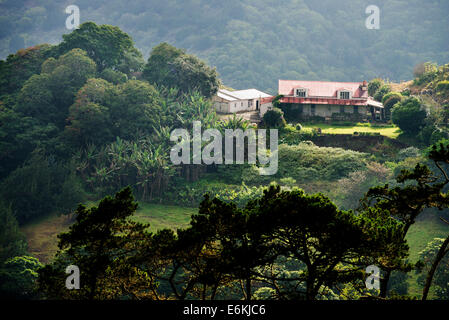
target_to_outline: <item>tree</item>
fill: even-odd
[[[443,300],[449,300],[449,275],[447,271],[449,267],[449,257],[447,254],[449,251],[448,247],[449,245],[449,236],[447,239],[439,238],[435,238],[426,245],[425,249],[420,252],[420,261],[424,264],[422,272],[423,272],[418,279],[419,283],[424,286],[422,300],[426,300],[428,295],[431,284],[433,283],[437,298]]]
[[[130,36],[122,31],[118,27],[107,25],[98,25],[92,22],[85,22],[77,29],[68,34],[63,35],[63,41],[58,45],[58,49],[61,54],[65,53],[75,48],[79,48],[87,52],[88,56],[96,62],[100,72],[107,68],[117,69],[120,68],[120,71],[128,74],[133,71],[140,71],[134,70],[135,66],[132,68],[123,64],[132,57],[136,59],[142,59],[140,53],[134,48],[132,40]]]
[[[271,186],[264,194],[262,198],[249,204],[249,208],[258,211],[258,223],[254,223],[263,235],[266,240],[278,254],[296,259],[304,265],[304,271],[289,279],[282,279],[282,275],[273,275],[268,277],[276,281],[285,280],[304,284],[304,291],[286,293],[291,298],[304,298],[308,300],[315,300],[318,294],[322,293],[323,288],[354,281],[361,279],[362,273],[361,267],[366,261],[404,250],[404,241],[398,241],[399,224],[388,216],[381,210],[368,210],[357,216],[352,211],[341,211],[327,198],[322,194],[308,195],[298,188],[291,191],[280,191],[279,187]],[[388,252],[383,249],[390,245]],[[276,282],[271,283],[276,287]]]
[[[218,90],[220,83],[217,71],[209,67],[201,60],[195,56],[186,54],[184,50],[178,49],[166,43],[162,43],[153,48],[143,73],[143,77],[151,83],[171,88],[176,87],[183,93],[189,93],[194,91],[198,91],[204,96],[208,98],[212,97]]]
[[[382,103],[384,106],[385,111],[388,118],[388,120],[391,116],[391,110],[396,103],[401,102],[401,101],[403,97],[400,93],[396,92],[390,92],[386,94],[385,94],[382,99]]]
[[[59,249],[56,260],[39,271],[39,288],[49,297],[63,298],[102,299],[115,299],[126,296],[133,298],[149,296],[147,291],[154,288],[147,276],[137,265],[133,265],[129,260],[135,252],[142,248],[150,236],[147,231],[148,225],[135,222],[130,219],[137,208],[137,204],[134,200],[131,189],[128,187],[115,194],[114,198],[108,196],[101,200],[99,204],[89,209],[83,205],[79,206],[76,212],[76,220],[68,232],[59,235]],[[71,264],[78,266],[80,270],[81,288],[70,292],[64,288],[65,267]]]
[[[148,134],[153,132],[154,128],[159,126],[162,117],[160,103],[160,96],[158,91],[151,85],[144,81],[135,80],[131,80],[117,86],[116,95],[109,106],[109,110],[112,126],[116,128],[115,135],[125,139],[131,139],[143,134]]]
[[[9,55],[6,61],[0,60],[0,96],[7,94],[12,94],[20,90],[27,79],[28,80],[33,74],[39,74],[41,70],[41,64],[48,58],[56,55],[54,48],[47,44],[43,44],[19,50],[16,54]]]
[[[370,81],[368,85],[368,92],[369,96],[373,97],[375,94],[380,88],[383,84],[384,83],[382,79],[378,79],[378,78]]]
[[[285,127],[286,123],[286,122],[283,116],[283,112],[281,109],[277,108],[272,108],[274,109],[269,110],[265,113],[263,117],[263,121],[266,127],[271,128],[280,128]]]
[[[0,265],[0,296],[8,298],[32,298],[36,293],[36,285],[35,283],[38,277],[38,270],[44,266],[36,258],[29,256],[17,256],[7,260],[7,261]]]
[[[365,209],[369,207],[379,208],[388,212],[393,217],[402,223],[401,236],[404,240],[410,228],[415,222],[420,213],[426,208],[436,207],[440,210],[449,206],[449,202],[447,195],[444,191],[446,186],[449,182],[448,176],[443,166],[449,163],[449,146],[442,143],[438,146],[433,144],[432,149],[429,153],[429,159],[432,160],[440,175],[438,176],[425,165],[418,163],[412,171],[403,169],[396,179],[402,186],[391,187],[387,184],[383,186],[373,187],[367,193],[362,203],[362,205]],[[392,270],[406,270],[410,268],[402,261],[406,256],[395,256],[391,261],[387,260],[383,264],[383,268],[385,273],[381,281],[381,297],[386,297],[389,280]],[[446,250],[445,246],[442,246],[442,253]],[[427,283],[430,283],[432,277],[430,275]],[[435,268],[439,264],[435,263]]]
[[[19,256],[25,254],[27,245],[24,236],[20,233],[18,224],[16,219],[12,212],[11,208],[6,206],[3,202],[0,202],[0,266],[7,260],[15,256]]]
[[[68,108],[73,102],[76,92],[83,86],[87,79],[95,76],[96,72],[96,64],[86,54],[82,49],[74,49],[56,59],[50,58],[43,64],[42,73],[38,75],[34,75],[27,80],[19,93],[16,106],[16,110],[27,116],[30,116],[39,120],[43,123],[51,122],[61,129],[63,128],[68,114]]]
[[[375,93],[373,97],[374,97],[375,100],[381,102],[384,96],[389,93],[391,92],[391,87],[387,84],[383,84]]]
[[[90,142],[99,145],[109,142],[114,138],[108,105],[110,105],[113,98],[116,94],[116,88],[110,83],[102,79],[89,79],[83,87],[77,92],[74,104],[69,107],[69,115],[67,119],[68,123],[65,129],[64,135],[74,144],[80,146],[87,146]]]
[[[395,105],[392,110],[392,119],[393,123],[397,125],[400,129],[409,134],[417,134],[423,125],[426,118],[426,111],[422,110],[420,101],[415,97],[411,97]]]

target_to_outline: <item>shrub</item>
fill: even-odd
[[[389,85],[385,84],[378,89],[374,95],[374,99],[377,101],[381,102],[384,96],[392,91]]]
[[[280,128],[285,127],[286,123],[285,119],[284,118],[284,114],[282,110],[278,108],[273,108],[273,109],[266,112],[263,117],[263,121],[266,127],[271,128]]]
[[[390,117],[392,107],[397,103],[401,101],[403,97],[400,93],[396,92],[389,92],[383,96],[382,101],[383,104],[388,118]]]
[[[116,84],[125,83],[128,79],[127,75],[126,74],[119,71],[113,70],[109,68],[107,68],[101,72],[100,77],[105,80],[114,84]]]
[[[369,82],[368,87],[368,94],[373,97],[374,95],[379,89],[383,84],[384,83],[383,80],[379,79],[373,79],[373,80]]]
[[[415,97],[411,97],[404,101],[396,104],[393,108],[392,113],[392,119],[393,123],[397,125],[400,129],[409,134],[414,134],[418,133],[423,125],[426,118],[426,111],[421,109],[421,104],[419,100]]]
[[[407,158],[414,157],[412,158],[421,156],[421,153],[419,149],[415,147],[409,147],[407,148],[402,149],[398,152],[397,159],[398,161],[402,161]]]
[[[447,80],[443,80],[445,81],[440,81],[436,86],[436,90],[439,92],[449,92],[449,81]]]

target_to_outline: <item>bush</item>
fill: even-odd
[[[449,81],[447,80],[442,81],[438,82],[436,86],[436,90],[439,92],[449,92]]]
[[[299,144],[290,146],[282,144],[279,147],[279,167],[278,172],[274,177],[278,179],[287,177],[291,177],[300,183],[307,181],[317,180],[324,181],[329,181],[338,179],[347,175],[351,172],[365,169],[365,164],[366,154],[354,151],[337,148],[324,147],[320,147],[303,142]]]
[[[404,101],[396,104],[393,108],[392,113],[392,119],[393,123],[397,125],[400,129],[407,133],[411,134],[415,134],[419,132],[421,128],[424,124],[426,117],[426,111],[421,109],[421,104],[419,100],[415,97],[411,97]]]
[[[391,110],[394,105],[402,100],[403,97],[400,93],[396,92],[388,92],[390,93],[385,94],[382,99],[382,103],[384,106],[387,117],[388,118],[389,118],[391,114]]]
[[[101,78],[107,81],[117,85],[117,84],[124,83],[128,80],[128,78],[126,74],[119,71],[113,70],[109,68],[103,70],[100,75]]]
[[[0,188],[0,197],[4,200],[5,204],[10,205],[13,212],[17,218],[19,224],[23,224],[33,219],[47,215],[54,212],[63,213],[68,213],[76,208],[78,204],[84,197],[84,192],[78,179],[72,174],[68,168],[54,161],[39,155],[34,155],[33,158],[24,165],[11,173],[3,182]]]
[[[402,149],[398,152],[397,159],[398,161],[402,161],[407,158],[413,158],[420,157],[421,155],[421,153],[419,149],[415,147],[409,147],[407,148]]]
[[[379,89],[383,84],[384,83],[383,80],[379,79],[373,79],[373,80],[369,82],[368,87],[368,92],[369,96],[373,97],[374,95]]]
[[[392,91],[389,85],[385,84],[378,89],[374,95],[374,99],[377,101],[381,102],[384,96]]]
[[[271,128],[281,128],[286,126],[286,122],[284,118],[284,114],[282,110],[278,108],[273,108],[273,109],[266,112],[263,117],[263,121],[266,127]]]

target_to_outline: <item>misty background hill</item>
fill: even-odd
[[[62,40],[62,34],[71,32],[65,28],[66,13],[64,8],[75,3],[80,9],[81,22],[92,21],[101,24],[116,25],[132,36],[137,46],[147,59],[152,47],[164,41],[197,55],[216,67],[225,85],[237,88],[249,88],[253,87],[275,93],[278,79],[296,79],[346,81],[359,81],[380,76],[395,82],[412,78],[413,66],[420,62],[433,61],[441,64],[449,62],[449,1],[445,0],[367,0],[285,0],[250,0],[246,1],[228,0],[137,0],[133,1],[111,0],[78,0],[62,1],[36,0],[32,1],[16,0],[2,0],[0,4],[0,58],[4,59],[21,48],[43,43],[57,44]],[[369,30],[365,27],[366,7],[372,4],[380,8],[380,30]]]

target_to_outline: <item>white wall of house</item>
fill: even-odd
[[[266,112],[272,108],[273,107],[271,102],[267,103],[265,103],[260,105],[259,112],[260,117],[262,118]]]
[[[222,99],[221,98],[219,102],[219,99],[214,99],[214,106],[217,111],[217,112],[224,113],[233,113],[251,111],[257,110],[256,109],[258,99],[248,100],[238,100],[229,102]]]
[[[340,113],[341,111],[341,106],[343,109],[345,114],[346,113],[354,113],[354,106],[350,105],[324,105],[316,104],[315,107],[315,111],[314,115],[316,116],[325,117],[331,117],[333,113]],[[303,106],[302,104],[303,110],[303,114],[308,115],[312,115],[312,108],[311,104],[304,104]],[[366,106],[358,106],[358,113],[362,114],[366,114],[367,110]]]

